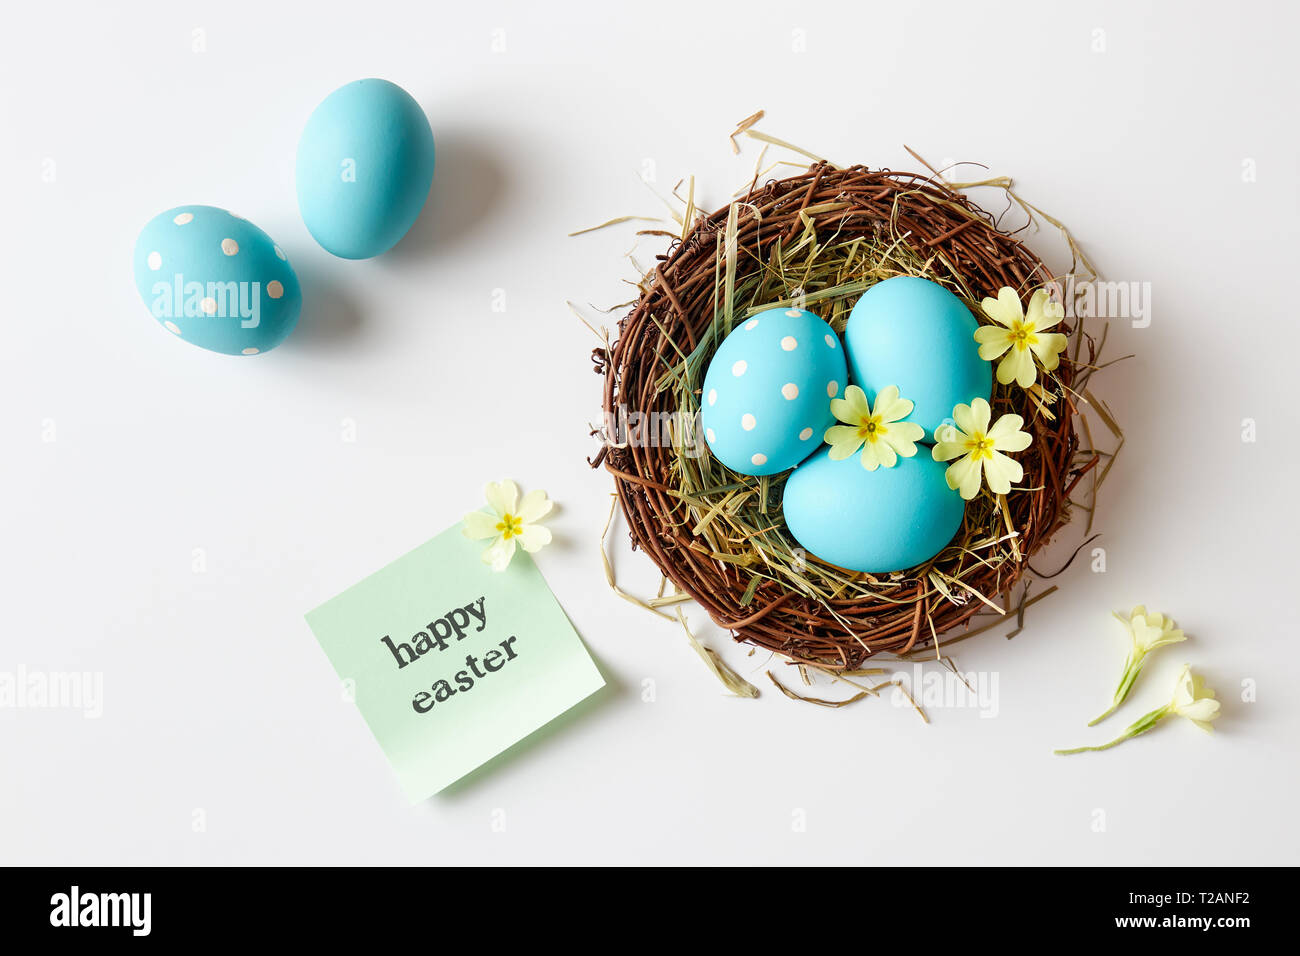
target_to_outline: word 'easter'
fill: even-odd
[[[394,643],[387,634],[381,640],[396,660],[399,669],[414,663],[435,648],[441,652],[466,637],[473,621],[479,622],[472,632],[482,632],[486,626],[485,596],[463,607],[457,607],[427,625],[427,629],[417,632],[409,642]],[[494,648],[480,657],[470,654],[465,657],[465,669],[458,671],[450,680],[440,679],[433,683],[430,689],[417,692],[412,699],[412,708],[418,713],[428,713],[435,705],[450,700],[455,694],[473,689],[475,681],[497,671],[518,655],[514,645],[518,637],[512,635],[499,643],[499,650]]]

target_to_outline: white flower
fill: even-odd
[[[463,532],[466,537],[473,539],[494,539],[483,553],[482,560],[496,571],[502,571],[507,567],[518,546],[531,553],[539,550],[552,540],[551,532],[537,523],[553,509],[553,503],[542,489],[531,491],[520,500],[518,488],[512,480],[488,483],[484,492],[491,512],[475,511],[465,515]]]

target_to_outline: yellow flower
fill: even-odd
[[[831,426],[824,434],[824,441],[832,446],[828,456],[833,460],[845,460],[862,448],[861,464],[870,472],[883,465],[886,469],[894,467],[899,457],[913,457],[917,451],[915,442],[924,436],[924,428],[914,423],[902,421],[914,408],[914,402],[900,397],[897,386],[887,386],[878,393],[874,407],[868,402],[865,392],[855,384],[846,387],[844,399],[832,399],[830,406],[835,418],[846,424]]]
[[[1190,665],[1185,665],[1179,676],[1172,702],[1169,706],[1171,712],[1190,720],[1201,729],[1207,732],[1213,732],[1212,721],[1218,717],[1220,710],[1220,704],[1215,698],[1215,692],[1205,685],[1204,679],[1191,671]]]
[[[1158,648],[1186,640],[1183,631],[1174,627],[1174,621],[1158,613],[1148,613],[1145,606],[1139,605],[1132,610],[1127,618],[1115,613],[1116,618],[1128,628],[1131,643],[1123,673],[1109,709],[1088,724],[1092,726],[1109,716],[1124,702],[1141,672],[1145,657]]]
[[[1216,699],[1214,691],[1206,686],[1202,678],[1191,671],[1190,665],[1185,665],[1179,676],[1171,702],[1144,715],[1127,728],[1123,734],[1106,744],[1053,751],[1060,756],[1083,752],[1107,750],[1127,740],[1147,732],[1169,716],[1181,716],[1187,718],[1203,730],[1212,732],[1212,722],[1219,715],[1220,705]]]
[[[982,468],[984,480],[992,493],[1002,495],[1008,493],[1012,483],[1023,479],[1023,467],[1001,452],[1020,452],[1031,444],[1030,434],[1020,430],[1024,422],[1020,415],[1004,414],[990,427],[991,407],[985,399],[977,398],[970,405],[958,404],[952,413],[956,425],[946,424],[936,429],[936,443],[931,452],[935,461],[958,460],[946,470],[946,482],[966,500],[973,499],[980,489]]]
[[[493,539],[481,559],[495,571],[502,571],[507,567],[518,546],[531,553],[539,550],[552,540],[551,532],[537,523],[552,510],[553,504],[544,490],[535,490],[520,498],[518,489],[514,481],[491,482],[486,486],[485,495],[491,512],[475,511],[465,515],[463,533],[469,539]]]
[[[1026,314],[1015,291],[1009,287],[1002,287],[996,299],[987,296],[981,303],[983,311],[996,325],[981,326],[974,333],[981,359],[992,361],[1005,354],[996,371],[997,380],[1005,386],[1014,380],[1024,389],[1033,385],[1036,377],[1035,356],[1045,372],[1058,368],[1060,353],[1067,347],[1066,335],[1045,331],[1054,327],[1064,317],[1064,310],[1060,303],[1052,302],[1046,290],[1038,290],[1032,294]]]

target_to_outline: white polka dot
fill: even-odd
[[[193,214],[187,212],[176,215],[173,220],[176,225],[186,225],[193,221],[194,217]]]
[[[756,328],[759,323],[757,319],[752,319],[744,325],[745,330],[752,330]]]
[[[747,431],[752,431],[756,426],[756,420],[753,414],[746,413],[741,420],[742,428]]]
[[[165,321],[163,324],[166,329],[176,335],[180,335],[181,331],[177,325],[170,321]]]
[[[242,354],[247,355],[253,355],[259,353],[259,349],[253,347],[249,347],[242,350]]]
[[[786,336],[781,341],[781,348],[786,351],[792,351],[796,349],[798,344],[796,339],[792,336]]]
[[[200,307],[203,312],[209,315],[215,314],[217,310],[217,303],[215,299],[210,297],[206,297],[200,303]]]
[[[221,248],[223,253],[228,256],[233,256],[238,253],[239,247],[236,241],[230,238],[224,238],[221,243]]]
[[[784,313],[789,317],[796,318],[801,316],[802,314],[801,310],[793,308]]]
[[[147,264],[150,269],[156,271],[160,269],[162,264],[161,254],[155,251],[149,254],[147,258]]]
[[[714,444],[716,441],[716,436],[713,430],[711,428],[706,430],[706,438],[710,444]]]
[[[827,384],[827,396],[833,398],[838,394],[839,386],[837,382],[832,380]]]
[[[287,261],[286,255],[278,245],[272,246],[277,257],[283,261]]]
[[[799,392],[798,386],[794,383],[786,383],[781,390],[783,397],[789,400],[797,399]]]
[[[267,284],[266,289],[268,295],[273,299],[278,299],[285,293],[282,284],[277,280],[272,280]]]
[[[799,434],[799,438],[801,441],[805,441],[812,437],[813,431],[812,427],[805,427]]]
[[[836,348],[836,342],[835,337],[831,334],[826,334],[824,337],[826,344],[832,349]]]
[[[707,398],[708,403],[711,407],[716,404],[717,396],[717,389],[710,389]]]
[[[733,376],[739,377],[745,374],[747,367],[747,362],[743,360],[739,360],[732,365],[732,372]]]
[[[761,453],[756,453],[751,458],[751,463],[756,466],[764,466],[767,462],[767,456]]]

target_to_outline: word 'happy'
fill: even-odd
[[[394,643],[389,634],[380,639],[396,660],[399,669],[414,663],[433,650],[444,651],[466,637],[474,620],[478,622],[473,633],[483,632],[487,625],[484,596],[464,607],[454,608],[419,631],[407,642]],[[429,713],[436,704],[444,703],[457,694],[472,690],[476,681],[498,671],[507,663],[517,657],[516,636],[511,635],[481,657],[469,653],[465,659],[465,668],[457,672],[450,680],[438,679],[429,689],[417,692],[412,699],[412,708],[419,714]]]

